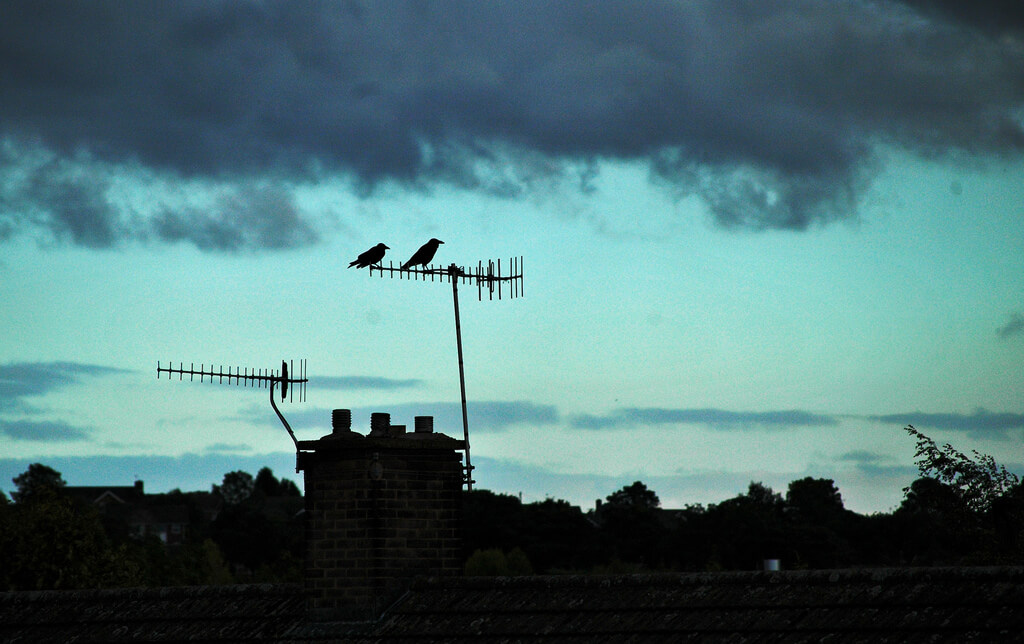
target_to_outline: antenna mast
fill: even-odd
[[[382,278],[385,274],[392,278],[428,281],[450,282],[452,286],[455,326],[460,383],[461,403],[466,458],[465,479],[468,491],[473,489],[473,468],[471,461],[464,365],[459,308],[458,287],[459,283],[476,285],[478,293],[478,301],[482,301],[485,289],[489,300],[497,299],[501,300],[506,293],[512,299],[523,296],[523,257],[511,257],[506,265],[507,274],[503,274],[500,258],[497,262],[488,259],[486,265],[479,261],[475,269],[468,270],[453,263],[446,267],[430,265],[420,268],[416,267],[402,268],[390,261],[386,267],[382,263],[369,265],[370,276],[377,271]]]

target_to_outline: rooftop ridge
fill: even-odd
[[[618,585],[623,586],[636,585],[651,586],[666,585],[739,584],[763,583],[770,584],[790,583],[813,584],[863,582],[882,582],[899,583],[911,581],[938,580],[961,581],[1008,580],[1024,582],[1024,566],[964,566],[821,569],[770,571],[655,572],[649,573],[540,575],[497,577],[463,577],[419,580],[417,589],[435,585],[455,588],[534,587],[582,587]]]

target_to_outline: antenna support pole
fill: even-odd
[[[473,468],[471,464],[466,392],[463,355],[458,297],[458,279],[456,279],[460,272],[456,264],[450,264],[449,269],[453,291],[454,312],[460,382],[462,415],[466,458],[466,483],[468,492],[473,490]]]
[[[272,379],[270,382],[269,392],[270,390],[270,404],[284,426],[296,447],[297,453],[299,450],[298,442],[292,429],[287,421],[278,408],[274,400],[274,391],[278,381],[278,379]],[[284,392],[287,380],[282,381],[282,397],[284,397]]]
[[[300,362],[298,375],[294,374],[294,369],[289,369],[288,361],[282,361],[281,369],[279,373],[271,369],[245,369],[244,373],[240,368],[230,369],[225,372],[222,365],[219,370],[215,370],[212,364],[209,373],[205,369],[205,365],[201,364],[200,371],[195,371],[193,362],[189,369],[185,369],[183,363],[179,363],[179,368],[174,368],[172,362],[165,369],[158,361],[157,374],[158,380],[163,373],[167,373],[169,379],[175,374],[179,374],[179,380],[189,374],[191,382],[195,375],[200,375],[200,381],[204,382],[207,376],[212,384],[216,378],[220,384],[226,379],[228,384],[260,387],[267,385],[269,389],[271,406],[284,426],[296,447],[297,453],[299,449],[298,442],[291,427],[277,406],[274,397],[276,387],[279,383],[283,403],[291,393],[291,401],[295,398],[297,388],[299,403],[305,401],[305,386],[308,381],[306,377],[306,362],[303,358]]]
[[[465,456],[465,481],[468,491],[473,489],[473,467],[471,463],[464,364],[458,294],[458,281],[476,285],[478,293],[478,300],[482,300],[485,289],[489,300],[495,299],[495,289],[499,300],[503,297],[502,282],[508,282],[505,293],[511,298],[521,297],[523,293],[523,261],[521,256],[517,258],[510,258],[507,267],[509,272],[503,275],[501,261],[478,262],[476,268],[467,270],[453,263],[447,267],[430,265],[406,267],[396,266],[390,260],[386,267],[382,262],[368,266],[371,278],[375,271],[382,277],[387,273],[389,277],[401,279],[439,281],[449,280],[452,285],[457,347],[458,355]]]

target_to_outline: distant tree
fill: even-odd
[[[524,504],[517,496],[494,493],[488,490],[475,489],[463,494],[463,553],[467,560],[477,552],[495,550],[512,554],[518,548],[525,554],[534,570],[541,573],[588,570],[602,558],[597,526],[579,508],[566,501],[548,498],[542,501]]]
[[[899,508],[905,511],[950,519],[955,517],[962,521],[970,510],[962,497],[953,486],[931,477],[919,477],[905,491],[905,497]]]
[[[597,530],[578,507],[566,501],[549,498],[543,501],[526,504],[522,506],[523,528],[520,545],[537,571],[544,573],[555,571],[587,570],[600,561],[600,553]]]
[[[23,503],[30,502],[37,498],[50,496],[67,485],[61,474],[52,468],[38,463],[32,463],[24,473],[12,479],[17,488],[16,492],[12,492],[12,498],[17,503]]]
[[[910,425],[906,425],[905,431],[916,439],[916,448],[915,456],[921,477],[933,478],[951,487],[970,510],[983,512],[988,510],[994,502],[1020,484],[1019,477],[997,464],[992,456],[972,450],[973,457],[964,454],[947,443],[940,449],[933,440]],[[912,488],[904,488],[905,494],[909,494]]]
[[[911,563],[917,565],[955,565],[963,562],[964,556],[976,548],[982,540],[983,528],[980,514],[970,509],[957,489],[953,486],[931,477],[919,477],[905,491],[905,497],[895,514],[897,532],[894,536],[898,543],[902,556]]]
[[[278,496],[280,489],[280,484],[269,467],[263,467],[258,472],[255,478],[254,485],[254,491],[269,497],[272,496]]]
[[[663,514],[659,509],[660,501],[657,494],[639,480],[609,495],[606,502],[595,515],[610,555],[623,562],[640,563],[647,567],[663,566],[668,557],[669,533]]]
[[[294,482],[284,478],[276,479],[270,467],[263,467],[258,472],[254,482],[254,491],[261,494],[266,497],[289,496],[302,496]]]
[[[302,506],[300,495],[292,495],[293,484],[285,485],[275,478],[270,468],[263,467],[255,478],[243,471],[225,473],[222,485],[214,489],[224,500],[225,506],[209,527],[209,536],[219,549],[233,577],[240,581],[252,582],[273,581],[300,581],[304,548],[303,533],[294,516]]]
[[[786,505],[799,513],[800,517],[808,521],[820,523],[831,521],[843,513],[844,508],[841,494],[832,479],[817,479],[809,477],[790,482],[786,496]]]
[[[478,488],[463,494],[463,546],[464,556],[468,558],[476,550],[498,549],[507,551],[522,544],[529,527],[521,500],[514,495],[497,494],[489,490]]]
[[[30,590],[91,588],[139,584],[138,572],[126,556],[127,548],[111,546],[94,509],[90,507],[81,508],[65,496],[35,491],[25,501],[6,507],[0,513],[0,590]]]
[[[615,506],[652,509],[660,507],[660,501],[656,493],[648,489],[646,485],[639,481],[635,481],[633,484],[626,486],[606,497],[607,503],[612,506]]]
[[[222,485],[214,487],[214,492],[220,494],[226,505],[237,505],[248,499],[252,494],[255,487],[255,483],[251,474],[243,471],[235,471],[224,474]]]
[[[518,548],[514,548],[507,554],[498,548],[482,550],[477,550],[468,559],[464,567],[466,576],[513,576],[528,575],[533,573],[533,569],[527,556],[524,551]]]
[[[786,560],[791,558],[791,550],[784,519],[784,503],[781,496],[763,483],[751,481],[746,493],[709,507],[700,520],[713,544],[708,561],[708,568],[739,569],[750,569],[759,567],[764,559],[775,558]]]
[[[745,496],[747,501],[759,506],[770,507],[775,507],[780,506],[782,502],[782,495],[774,492],[771,487],[765,485],[761,482],[757,482],[751,481],[748,486],[748,490]]]
[[[301,497],[302,494],[296,483],[291,480],[282,477],[280,480],[280,496]]]

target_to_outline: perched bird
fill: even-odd
[[[445,243],[435,238],[432,238],[417,250],[410,259],[401,266],[402,270],[418,265],[426,266],[433,258],[437,250],[439,245]]]
[[[389,247],[382,243],[379,243],[361,254],[354,261],[349,264],[349,268],[355,266],[362,268],[378,263],[381,261]]]

